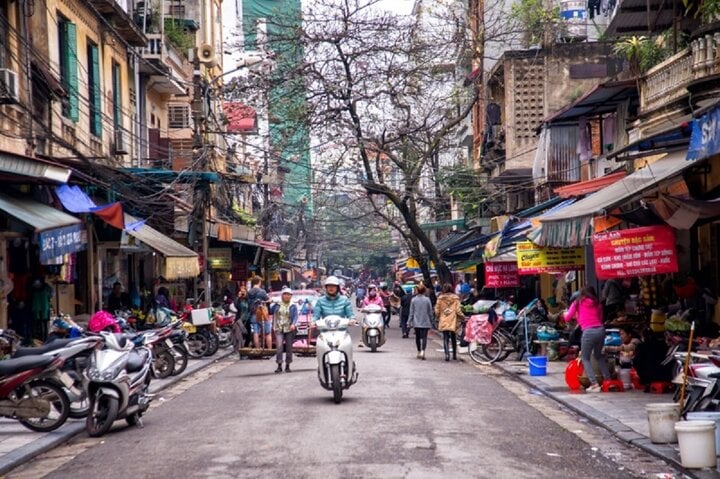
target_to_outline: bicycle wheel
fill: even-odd
[[[478,364],[482,364],[484,365],[491,364],[497,361],[503,352],[503,340],[501,336],[495,333],[493,333],[490,344],[479,344],[476,342],[468,344],[468,353],[471,360]]]

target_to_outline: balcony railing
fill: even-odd
[[[683,98],[687,95],[687,86],[692,82],[719,73],[720,57],[720,32],[707,34],[692,41],[690,46],[648,71],[641,81],[640,92],[640,105],[641,113],[650,112]]]
[[[182,94],[186,92],[183,83],[189,82],[189,64],[182,55],[170,44],[162,33],[153,33],[147,34],[148,40],[146,45],[142,50],[142,56],[147,60],[152,60],[155,66],[141,65],[141,72],[154,77],[153,87],[162,93]]]

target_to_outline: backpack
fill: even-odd
[[[263,322],[269,320],[269,312],[267,307],[262,301],[257,301],[256,304],[254,314],[255,314],[255,318],[257,322]]]

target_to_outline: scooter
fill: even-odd
[[[386,340],[383,317],[382,318],[383,308],[378,305],[369,305],[360,311],[365,314],[362,321],[362,340],[364,345],[370,348],[372,352],[376,352],[377,348],[383,345]]]
[[[101,335],[105,343],[105,347],[94,351],[90,359],[86,374],[88,395],[90,399],[90,411],[86,420],[86,430],[91,437],[103,436],[111,427],[115,420],[124,418],[130,426],[137,425],[142,427],[141,417],[148,408],[153,396],[148,392],[151,379],[152,355],[150,347],[146,345],[135,348],[132,342],[124,335],[102,332]]]
[[[354,320],[332,315],[315,322],[320,334],[317,339],[318,378],[322,387],[333,392],[333,400],[338,405],[342,400],[343,390],[348,388],[357,382],[358,374],[353,357],[352,339],[347,330]]]
[[[39,432],[50,432],[62,426],[67,420],[70,410],[70,403],[63,388],[72,386],[72,381],[64,381],[60,371],[65,359],[61,357],[38,355],[25,357],[0,361],[0,416],[18,420],[21,424],[31,430]]]
[[[87,416],[89,408],[89,402],[83,379],[84,372],[86,368],[90,354],[103,340],[95,335],[73,339],[59,339],[39,347],[20,347],[13,352],[12,357],[16,358],[36,356],[60,356],[65,362],[62,368],[61,381],[71,386],[62,386],[70,402],[70,409],[69,418],[83,418]]]

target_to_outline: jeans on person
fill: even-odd
[[[292,348],[295,335],[295,331],[283,333],[276,331],[275,335],[277,352],[276,355],[276,361],[279,365],[282,364],[283,358],[283,350],[285,353],[285,358],[286,366],[293,362],[293,353]]]
[[[427,339],[429,328],[421,328],[415,327],[415,337],[416,345],[418,352],[425,350],[427,345]]]
[[[610,379],[610,374],[606,358],[602,351],[605,339],[605,331],[604,327],[597,327],[587,329],[582,332],[581,347],[581,354],[583,366],[591,385],[597,382],[594,370],[592,365],[591,356],[596,359],[602,375],[605,380]]]
[[[263,321],[259,322],[251,321],[251,329],[253,334],[266,335],[271,334],[272,328],[272,321]]]

